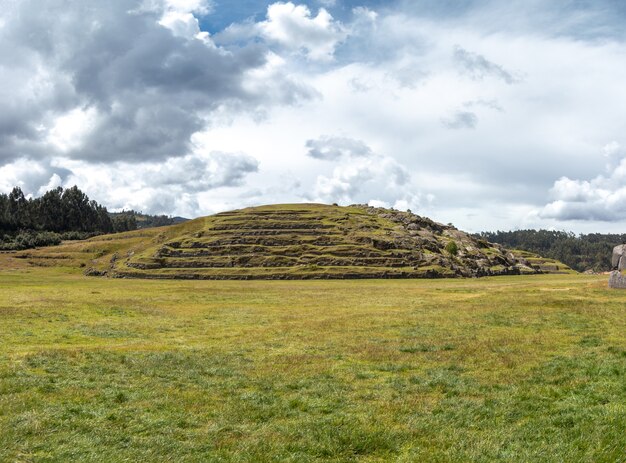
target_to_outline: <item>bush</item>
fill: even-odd
[[[3,239],[3,243],[0,243],[0,250],[23,250],[38,247],[57,245],[61,243],[61,238],[57,233],[51,232],[36,232],[22,231],[14,237],[12,237],[5,235]]]
[[[26,232],[21,232],[14,238],[15,249],[21,250],[23,249],[27,249],[35,247],[35,241],[33,237],[30,233]]]
[[[60,234],[60,238],[63,240],[84,240],[101,234],[97,232],[86,232],[74,231],[70,231],[66,232]]]
[[[458,251],[458,247],[455,241],[451,241],[446,244],[445,249],[449,254],[453,255],[457,255]]]
[[[34,236],[33,240],[36,247],[45,246],[50,246],[57,245],[61,244],[61,238],[59,234],[52,232],[39,232]]]

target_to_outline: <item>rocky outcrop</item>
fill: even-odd
[[[626,270],[626,243],[625,245],[621,245],[614,247],[612,255],[612,269],[620,271]]]
[[[619,271],[614,271],[610,273],[609,282],[609,287],[615,289],[626,289],[626,275],[624,275]]]
[[[86,276],[98,276],[100,277],[109,275],[107,271],[97,269],[93,267],[89,267],[82,273]]]
[[[613,248],[612,259],[612,266],[613,270],[610,275],[608,284],[610,288],[619,289],[626,289],[626,275],[622,275],[622,271],[626,269],[626,245],[620,245]]]

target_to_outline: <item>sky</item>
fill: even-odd
[[[132,209],[155,214],[196,217],[232,209],[263,204],[312,202],[374,205],[406,210],[470,231],[542,228],[582,232],[626,232],[626,2],[619,0],[319,0],[284,2],[251,0],[0,0],[0,193],[19,185],[26,194],[37,196],[51,188],[76,185],[110,210]]]

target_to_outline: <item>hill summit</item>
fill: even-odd
[[[472,236],[457,229],[408,212],[358,205],[345,207],[316,204],[287,204],[255,207],[222,213],[166,227],[97,237],[85,242],[77,242],[21,255],[31,259],[71,259],[86,267],[88,274],[127,278],[244,279],[307,279],[472,277],[542,272],[533,255],[518,256],[500,246]],[[561,270],[557,262],[551,270]],[[545,262],[543,270],[549,269]]]

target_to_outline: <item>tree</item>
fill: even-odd
[[[90,201],[87,195],[82,192],[76,185],[62,192],[62,200],[65,223],[64,229],[75,231],[96,231],[98,219],[95,209],[97,203]]]
[[[8,196],[8,217],[9,225],[13,230],[17,230],[21,228],[25,228],[29,221],[28,203],[21,189],[15,186]]]
[[[0,194],[0,231],[4,230],[8,230],[10,226],[8,211],[8,196],[5,194]]]
[[[38,206],[38,210],[39,224],[42,230],[60,232],[64,230],[64,210],[62,197],[63,195],[63,187],[58,187],[58,188],[48,191],[39,199]]]
[[[113,227],[115,232],[120,232],[129,231],[137,229],[137,222],[133,211],[128,212],[123,210],[122,213],[116,214],[113,219]]]

